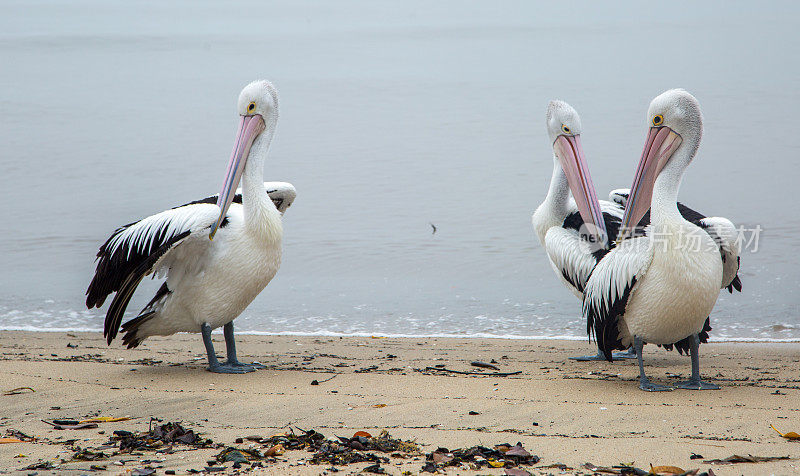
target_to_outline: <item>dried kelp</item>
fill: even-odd
[[[496,445],[492,448],[478,445],[468,448],[462,448],[450,451],[446,448],[439,448],[433,452],[426,455],[426,464],[422,467],[422,472],[435,472],[439,468],[466,465],[474,469],[489,467],[499,468],[504,467],[511,468],[521,465],[533,465],[539,462],[539,457],[531,454],[520,443],[515,445],[505,444]]]
[[[181,423],[175,422],[171,422],[164,424],[158,424],[151,426],[147,433],[134,433],[126,431],[115,431],[111,439],[112,442],[119,442],[119,452],[128,452],[141,449],[152,450],[158,449],[166,445],[179,444],[183,444],[196,447],[209,447],[214,443],[209,439],[205,439],[200,437],[191,429],[184,428]]]

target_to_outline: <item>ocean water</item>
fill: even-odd
[[[795,131],[800,102],[796,22],[800,8],[798,3],[675,2],[666,5],[571,3],[423,1],[162,2],[6,1],[0,3],[0,162],[5,195],[0,241],[0,329],[101,329],[105,309],[86,311],[83,302],[98,247],[117,226],[218,191],[237,126],[235,106],[239,90],[252,79],[269,78],[279,89],[281,114],[264,180],[291,181],[299,196],[285,216],[284,263],[276,278],[236,322],[237,330],[257,333],[586,337],[578,301],[559,283],[533,233],[529,217],[546,193],[553,160],[544,125],[545,104],[554,97],[569,101],[582,114],[584,147],[599,194],[630,185],[646,133],[645,115],[650,98],[671,87],[685,87],[702,101],[706,130],[699,154],[684,178],[680,200],[707,214],[725,216],[748,229],[761,229],[742,257],[743,294],[722,293],[712,316],[715,339],[800,339],[797,183],[800,176],[800,135]],[[132,317],[147,302],[159,283],[144,282],[128,310]]]

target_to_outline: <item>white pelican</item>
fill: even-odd
[[[584,297],[583,311],[600,347],[610,361],[612,349],[628,346],[633,343],[637,352],[640,374],[640,388],[649,392],[673,389],[651,383],[644,372],[641,350],[644,341],[662,345],[676,342],[687,337],[691,338],[692,375],[688,381],[678,383],[675,387],[690,389],[719,389],[719,386],[701,381],[699,367],[699,333],[716,302],[723,279],[723,264],[719,245],[705,230],[682,217],[678,209],[677,196],[683,173],[696,154],[702,136],[702,115],[697,100],[685,90],[666,91],[651,102],[648,112],[649,132],[623,217],[620,235],[621,240],[596,266],[586,285]],[[649,208],[651,224],[642,236],[625,239],[634,225],[644,217]]]
[[[546,115],[546,122],[549,138],[553,146],[553,172],[547,195],[532,216],[533,227],[550,260],[551,265],[563,284],[578,297],[582,299],[585,284],[596,264],[607,251],[617,234],[624,208],[616,203],[598,200],[581,144],[582,125],[577,111],[564,101],[554,100],[549,103]],[[573,358],[577,360],[601,360],[606,358],[598,351],[598,355]],[[617,352],[616,358],[636,357],[631,354]]]
[[[296,192],[290,184],[262,182],[264,164],[278,119],[277,90],[267,81],[256,81],[245,87],[238,98],[239,127],[222,189],[220,194],[159,213],[119,228],[100,248],[96,273],[87,291],[87,306],[100,308],[109,294],[116,292],[105,319],[104,334],[110,344],[117,334],[127,305],[141,280],[152,273],[166,277],[166,281],[138,316],[122,325],[123,341],[130,348],[138,346],[145,338],[155,335],[169,335],[179,332],[200,332],[206,348],[210,371],[221,373],[246,373],[263,367],[259,365],[240,363],[236,356],[232,322],[266,286],[278,271],[281,259],[282,222],[281,214],[293,201]],[[211,339],[211,330],[223,325],[228,361],[219,363]],[[241,194],[235,193],[240,180],[242,184]]]
[[[553,146],[553,173],[547,195],[544,201],[536,210],[532,218],[534,228],[555,272],[565,286],[582,299],[586,281],[597,263],[614,244],[629,194],[629,189],[614,189],[609,195],[610,201],[597,200],[580,139],[582,128],[580,117],[575,109],[564,101],[553,100],[549,103],[546,116],[548,134]],[[741,284],[737,275],[738,267],[738,246],[736,242],[736,230],[731,222],[723,218],[709,218],[678,202],[678,207],[684,218],[704,228],[720,245],[720,250],[726,271],[723,287],[741,289]],[[602,229],[608,236],[607,240],[601,242],[599,234],[592,238],[585,226],[584,215],[589,215],[592,224],[600,219],[594,217],[592,210],[600,209],[602,216]],[[662,345],[669,351],[674,344],[679,353],[690,353],[691,339],[687,338],[672,344]],[[597,354],[570,358],[581,361],[606,360],[605,354],[599,348]],[[635,348],[631,347],[628,352],[614,353],[613,359],[636,358]],[[706,342],[711,329],[708,319],[699,337],[701,342]],[[644,227],[649,224],[649,211],[640,221],[636,233],[640,234]],[[578,202],[584,209],[583,214],[578,208]]]

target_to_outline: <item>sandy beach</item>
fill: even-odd
[[[352,436],[357,430],[376,435],[386,429],[393,438],[416,441],[423,454],[392,457],[380,467],[388,474],[419,474],[426,462],[424,456],[440,447],[449,449],[519,443],[540,460],[536,465],[520,466],[532,474],[593,474],[584,464],[609,467],[625,463],[640,468],[667,465],[719,474],[796,474],[800,460],[800,442],[783,439],[770,425],[784,432],[800,429],[800,344],[729,343],[702,346],[704,376],[723,387],[721,391],[648,393],[637,390],[637,371],[634,362],[577,363],[566,358],[591,350],[586,342],[536,340],[258,336],[240,336],[239,358],[263,363],[268,369],[245,375],[222,375],[205,372],[202,345],[197,336],[183,335],[151,339],[134,351],[106,345],[99,333],[55,333],[0,331],[2,392],[29,386],[13,395],[0,395],[0,436],[10,436],[11,429],[36,438],[33,442],[0,444],[0,472],[54,474],[87,472],[91,465],[120,474],[147,467],[179,474],[204,470],[224,446],[267,448],[245,437],[314,429],[329,438]],[[78,449],[103,447],[114,430],[147,432],[151,417],[184,424],[219,446],[199,449],[175,444],[173,452],[144,451],[117,455],[98,461],[72,461]],[[331,465],[313,465],[309,451],[288,451],[259,467],[218,464],[227,471],[263,474],[332,474]],[[648,345],[644,353],[652,380],[666,384],[689,375],[689,359]],[[97,428],[56,430],[41,420],[68,419],[83,420],[95,417],[132,417],[126,421],[99,423]],[[706,462],[735,455],[789,456],[789,460],[721,465]],[[505,474],[506,468],[485,467],[475,470],[465,465],[438,470],[445,474]],[[460,372],[521,373],[507,376],[466,375],[424,369],[437,366]],[[370,463],[337,466],[340,474],[356,474]],[[494,362],[499,371],[471,366],[471,361]],[[52,462],[54,469],[22,470],[39,462]],[[218,349],[224,348],[221,335],[215,337]],[[113,455],[115,448],[104,448],[105,455]]]

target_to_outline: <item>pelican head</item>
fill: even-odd
[[[649,129],[643,152],[635,175],[628,202],[623,216],[621,238],[625,238],[641,219],[650,207],[656,179],[664,168],[671,163],[681,171],[690,163],[696,152],[701,139],[703,118],[698,100],[684,89],[672,89],[661,94],[652,100],[648,109],[647,120]],[[675,153],[680,150],[680,154]]]
[[[237,108],[240,118],[236,139],[227,169],[225,179],[216,204],[221,208],[220,216],[210,230],[209,238],[212,239],[226,215],[227,211],[231,204],[249,158],[251,149],[254,143],[262,134],[266,130],[272,132],[277,121],[278,111],[277,91],[269,81],[259,80],[249,84],[240,92]]]
[[[580,214],[589,232],[600,243],[605,244],[608,236],[600,207],[582,148],[580,137],[582,127],[580,118],[576,110],[564,101],[554,100],[548,104],[546,116],[548,135],[552,144],[555,158],[559,163],[567,179],[568,184]]]

